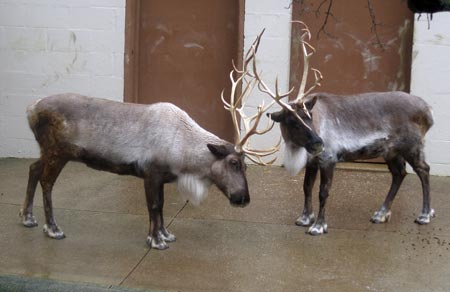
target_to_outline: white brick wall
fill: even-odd
[[[277,75],[281,92],[288,91],[289,85],[290,53],[291,23],[291,0],[246,0],[245,8],[244,49],[248,49],[262,29],[266,28],[259,47],[257,58],[258,69],[262,72],[261,76],[271,88],[275,89],[274,85]],[[277,143],[280,137],[279,125],[275,125],[274,129],[270,132],[262,137],[252,137],[252,146],[256,148],[267,148]],[[249,109],[245,109],[250,113],[256,111],[256,107],[263,99],[267,105],[271,101],[271,98],[261,93],[255,88],[248,101]],[[276,154],[278,158],[275,164],[282,165],[283,149],[283,145],[281,151]],[[268,120],[265,116],[261,121],[262,128],[267,124]],[[270,112],[280,110],[276,104]]]
[[[38,149],[26,122],[25,111],[26,105],[37,98],[61,92],[73,92],[119,100],[123,100],[123,70],[125,11],[125,0],[0,0],[0,157],[38,157]],[[447,13],[436,13],[429,29],[425,17],[415,23],[415,30],[411,89],[412,93],[423,97],[434,107],[435,125],[427,136],[426,154],[433,174],[450,175],[450,83],[447,78],[450,74],[450,19]],[[245,50],[252,43],[256,35],[265,27],[266,31],[262,40],[258,57],[259,68],[268,84],[273,87],[277,75],[281,90],[287,91],[289,81],[291,0],[246,0],[245,15]],[[274,131],[262,138],[253,141],[254,147],[267,147],[279,138],[279,130],[277,125]],[[249,111],[254,110],[260,99],[271,100],[255,89],[249,100]],[[278,165],[283,161],[278,158]],[[277,155],[282,158],[282,152]]]
[[[449,29],[450,25],[450,13],[446,12],[434,14],[433,19],[430,23],[430,29],[428,29],[428,22],[424,16],[419,20],[416,19],[414,26],[414,39],[411,84],[411,93],[423,97],[433,108],[435,124],[426,136],[426,158],[431,167],[431,174],[450,176],[450,33]]]
[[[74,92],[123,101],[123,70],[125,11],[125,0],[0,0],[0,157],[38,157],[38,148],[26,121],[25,108],[30,102],[40,97],[63,92]]]

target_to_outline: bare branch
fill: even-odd
[[[382,25],[382,23],[377,23],[376,20],[375,13],[372,4],[371,0],[367,0],[367,3],[370,16],[372,24],[371,30],[375,35],[376,39],[376,43],[384,52],[385,47],[384,46],[380,39],[378,32],[377,27],[378,26]]]
[[[328,36],[332,38],[336,38],[333,36],[325,30],[330,14],[332,17],[331,9],[333,2],[333,0],[323,0],[316,11],[316,16],[318,16],[318,12],[321,6],[327,1],[329,1],[329,4],[326,12],[325,13],[325,18],[323,23],[317,34],[317,39],[321,38],[320,37],[320,33],[322,32],[326,34]]]

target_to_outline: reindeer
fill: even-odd
[[[152,248],[160,250],[168,248],[168,242],[173,242],[176,238],[164,225],[163,211],[164,201],[164,183],[177,182],[179,192],[192,203],[197,204],[204,199],[211,184],[215,184],[229,200],[232,206],[245,207],[250,201],[244,157],[249,157],[252,161],[262,164],[270,164],[274,161],[264,162],[262,158],[277,151],[280,144],[266,150],[250,149],[249,144],[250,135],[263,134],[271,129],[273,122],[264,130],[257,129],[261,117],[269,108],[260,105],[256,114],[248,117],[243,110],[245,100],[255,83],[254,78],[248,82],[243,91],[239,93],[239,88],[249,76],[247,66],[257,52],[260,35],[247,53],[243,69],[239,70],[234,67],[230,74],[232,85],[230,102],[226,102],[222,92],[225,108],[231,112],[234,126],[234,145],[203,129],[182,110],[172,104],[163,102],[149,105],[131,104],[72,94],[63,94],[46,97],[29,106],[27,110],[29,124],[40,147],[41,154],[39,159],[30,166],[28,183],[25,200],[20,213],[25,227],[37,227],[37,221],[32,212],[34,196],[38,181],[42,187],[45,215],[44,233],[50,238],[61,239],[66,236],[55,221],[52,204],[52,189],[59,174],[68,161],[80,161],[92,168],[122,175],[131,175],[143,178],[150,225],[146,242]],[[246,126],[245,136],[238,127],[239,115]]]
[[[325,220],[325,207],[331,186],[336,163],[340,162],[380,157],[384,158],[392,175],[391,187],[381,207],[370,219],[372,223],[382,223],[390,220],[392,203],[403,180],[406,175],[405,162],[410,164],[421,180],[423,197],[423,208],[415,222],[419,224],[428,224],[436,212],[430,207],[429,186],[429,167],[424,158],[424,136],[433,124],[431,108],[422,98],[402,92],[375,92],[343,96],[326,93],[310,93],[319,85],[323,77],[319,70],[313,69],[315,80],[313,85],[306,91],[306,84],[310,59],[315,50],[307,41],[312,36],[304,23],[298,22],[304,26],[300,39],[304,56],[304,70],[297,98],[290,102],[285,102],[280,99],[291,93],[292,89],[287,93],[280,95],[277,84],[274,93],[259,76],[254,62],[254,70],[260,89],[268,94],[282,107],[281,111],[270,114],[271,119],[280,124],[281,131],[285,144],[284,166],[291,175],[295,175],[306,166],[303,189],[305,194],[303,211],[295,223],[300,226],[310,226],[307,232],[312,235],[327,233],[327,224]],[[320,169],[319,213],[316,221],[313,212],[311,198],[314,182]]]

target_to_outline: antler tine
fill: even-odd
[[[250,48],[246,53],[245,55],[244,68],[248,68],[247,67],[250,62],[256,55],[257,51],[259,47],[260,41],[262,36],[265,31],[265,27],[257,36],[255,40],[252,44]]]
[[[263,30],[257,37],[245,54],[242,70],[238,69],[233,59],[232,62],[233,69],[230,73],[231,91],[229,101],[226,100],[222,90],[221,98],[224,104],[224,108],[231,113],[234,128],[235,148],[237,152],[243,153],[253,162],[262,165],[269,165],[273,163],[275,159],[266,162],[261,158],[275,153],[280,147],[281,141],[275,146],[265,150],[250,149],[249,146],[250,137],[254,135],[261,135],[266,133],[273,128],[274,122],[270,121],[265,129],[257,129],[262,116],[270,107],[274,102],[266,106],[264,102],[257,107],[257,113],[249,117],[244,112],[245,103],[248,97],[254,88],[258,81],[255,77],[255,74],[248,69],[248,65],[253,61],[255,64],[256,54],[260,43],[261,37],[265,30]],[[242,121],[244,135],[241,131],[239,123],[239,117]],[[240,83],[243,86],[242,90],[238,95],[237,88]]]
[[[272,165],[276,160],[276,158],[273,159],[269,161],[265,162],[260,158],[262,157],[266,157],[275,153],[280,149],[281,144],[282,140],[281,135],[277,144],[269,149],[265,150],[250,149],[246,149],[246,154],[249,159],[253,162],[258,164],[267,166],[268,165]]]
[[[311,69],[314,73],[315,77],[315,81],[313,85],[309,89],[305,90],[308,77],[309,69],[309,60],[316,51],[316,49],[310,44],[308,42],[311,38],[311,34],[309,29],[307,25],[303,22],[299,21],[292,21],[292,22],[301,24],[305,27],[300,30],[304,32],[300,35],[300,41],[303,53],[303,71],[302,80],[300,85],[299,92],[295,101],[300,106],[303,102],[304,97],[308,95],[311,91],[315,89],[316,87],[321,85],[320,81],[324,78],[319,70],[312,68]],[[309,115],[308,111],[304,111],[308,114]]]
[[[256,134],[261,135],[267,132],[267,128],[266,129],[262,131],[258,131],[257,128],[264,111],[263,109],[264,105],[259,105],[257,108],[257,113],[254,115],[250,117],[244,116],[246,115],[241,114],[241,116],[243,120],[246,133],[244,137],[243,136],[239,144],[239,146],[244,150],[242,151],[246,152],[246,147],[248,143],[248,140],[251,136]],[[270,123],[269,121],[269,126],[268,128],[272,128],[274,126],[270,126],[271,121]]]
[[[259,165],[266,166],[272,165],[276,160],[276,158],[273,159],[267,162],[264,162],[261,158],[257,156],[253,156],[247,155],[246,157],[254,163]]]
[[[263,150],[248,148],[246,151],[247,154],[252,155],[257,155],[263,157],[273,154],[278,151],[281,145],[282,139],[282,138],[280,135],[278,143],[272,147],[268,149]]]
[[[230,79],[232,86],[231,85],[230,99],[230,103],[226,102],[224,97],[223,96],[223,90],[221,97],[224,104],[225,109],[226,109],[230,112],[233,124],[234,131],[233,136],[234,134],[234,140],[237,141],[239,140],[241,134],[240,131],[239,123],[239,119],[236,113],[236,104],[235,100],[236,88],[241,80],[242,80],[244,75],[240,76],[236,80],[233,78],[233,74],[234,70],[233,69],[230,73]]]
[[[283,108],[293,113],[296,118],[307,128],[311,130],[311,129],[298,114],[295,109],[292,108],[292,106],[285,102],[280,99],[284,98],[292,93],[292,92],[294,88],[292,88],[287,92],[283,94],[279,94],[278,83],[278,78],[276,78],[275,83],[276,93],[273,93],[272,91],[267,85],[261,78],[259,74],[258,75],[256,67],[256,63],[254,60],[253,65],[253,69],[255,77],[258,81],[258,86],[261,91],[267,94],[277,103]]]
[[[258,81],[258,88],[263,92],[269,95],[273,100],[268,107],[271,107],[274,103],[274,102],[278,103],[281,107],[291,110],[291,107],[286,103],[281,100],[283,98],[290,95],[294,89],[295,88],[291,88],[288,92],[281,94],[279,93],[278,84],[278,76],[275,81],[275,87],[276,91],[274,94],[272,91],[267,85],[261,78],[257,71],[256,65],[256,61],[254,59],[253,64],[253,72],[255,76],[255,77]]]
[[[315,78],[315,82],[304,94],[304,96],[306,96],[313,90],[318,86],[321,86],[321,83],[319,83],[323,80],[323,76],[319,70],[312,68],[310,69],[314,72]]]

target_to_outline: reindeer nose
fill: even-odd
[[[312,148],[313,148],[313,155],[317,155],[321,153],[323,151],[324,147],[323,143],[321,142],[317,142],[319,143],[315,143]]]
[[[230,197],[230,204],[233,206],[240,207],[244,207],[248,205],[250,201],[250,197],[247,193],[247,195],[236,194],[232,194]]]
[[[324,147],[323,141],[319,136],[318,138],[313,141],[312,141],[306,145],[306,150],[314,156],[319,154],[323,151]]]

